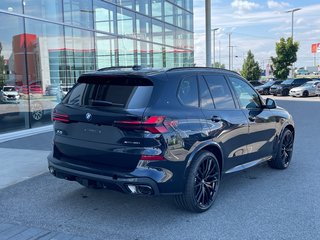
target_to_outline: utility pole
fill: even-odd
[[[219,62],[221,65],[221,42],[219,39],[219,51],[218,49],[219,57]]]
[[[294,35],[294,12],[301,10],[301,8],[297,8],[290,10],[286,11],[286,13],[291,13],[292,17],[291,28],[291,35],[292,43],[294,43],[293,37]],[[294,77],[294,64],[293,62],[292,67],[291,77]]]
[[[205,20],[206,27],[205,25],[206,31],[206,67],[210,67],[211,63],[211,0],[206,0],[205,3],[205,15],[206,21]]]
[[[213,30],[212,28],[213,36],[213,64],[212,64],[214,68],[215,64],[215,61],[216,63],[215,58],[215,32],[220,28],[214,28]]]
[[[229,70],[233,70],[233,60],[234,56],[233,51],[234,48],[238,46],[233,46],[235,45],[231,46],[230,45],[231,51],[231,69]]]
[[[231,33],[228,33],[229,43],[228,47],[229,51],[229,68],[227,69],[231,70]]]

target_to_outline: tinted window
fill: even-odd
[[[210,89],[212,97],[213,97],[214,104],[217,109],[234,109],[235,105],[233,99],[230,89],[227,83],[225,78],[221,75],[207,75],[203,77],[206,79],[206,80]]]
[[[105,107],[113,107],[131,109],[144,108],[148,105],[150,97],[152,92],[153,86],[122,85],[112,84],[81,83],[80,83],[75,86],[69,96],[65,101],[66,104],[82,106]]]
[[[178,91],[178,97],[180,100],[182,104],[189,106],[197,107],[199,106],[198,99],[198,93],[197,80],[196,76],[191,76],[183,79],[180,83]]]
[[[234,77],[230,77],[230,81],[232,85],[233,86],[240,104],[241,108],[248,109],[260,108],[261,104],[259,96],[252,88],[249,84],[242,80]]]
[[[213,101],[211,96],[210,91],[205,80],[201,77],[199,80],[199,87],[200,99],[201,107],[205,109],[214,109]]]
[[[294,80],[290,79],[287,80],[285,80],[285,81],[281,83],[284,84],[288,84],[288,85],[293,83]]]
[[[309,80],[305,79],[295,79],[294,82],[294,84],[300,84],[300,85],[305,83]]]

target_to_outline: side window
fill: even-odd
[[[204,77],[208,84],[216,109],[235,109],[235,105],[230,89],[224,76],[220,75],[205,75]]]
[[[211,110],[214,109],[214,106],[211,94],[206,82],[205,81],[201,76],[199,79],[199,86],[200,100],[200,104],[202,108]]]
[[[197,77],[195,76],[189,76],[191,77],[187,77],[181,80],[178,91],[178,97],[182,104],[187,105],[185,106],[199,107],[198,89],[197,82]]]
[[[261,104],[259,96],[252,88],[249,84],[242,80],[234,77],[229,77],[232,85],[236,93],[236,95],[239,101],[241,108],[246,109],[250,109],[261,108]]]

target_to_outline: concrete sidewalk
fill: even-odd
[[[47,132],[49,133],[44,133],[26,137],[0,143],[0,189],[5,188],[13,184],[29,179],[33,177],[41,174],[47,172],[47,157],[50,151],[51,147],[52,132]]]

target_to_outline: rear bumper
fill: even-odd
[[[110,172],[104,172],[99,170],[95,170],[65,162],[55,158],[51,153],[48,157],[48,167],[51,174],[58,178],[72,181],[76,181],[86,186],[94,186],[113,190],[129,194],[157,195],[178,194],[183,191],[177,191],[177,186],[168,175],[167,170],[148,168],[138,168],[129,173],[118,172],[114,171]],[[147,193],[135,192],[131,189],[142,187],[146,190],[151,190]]]

